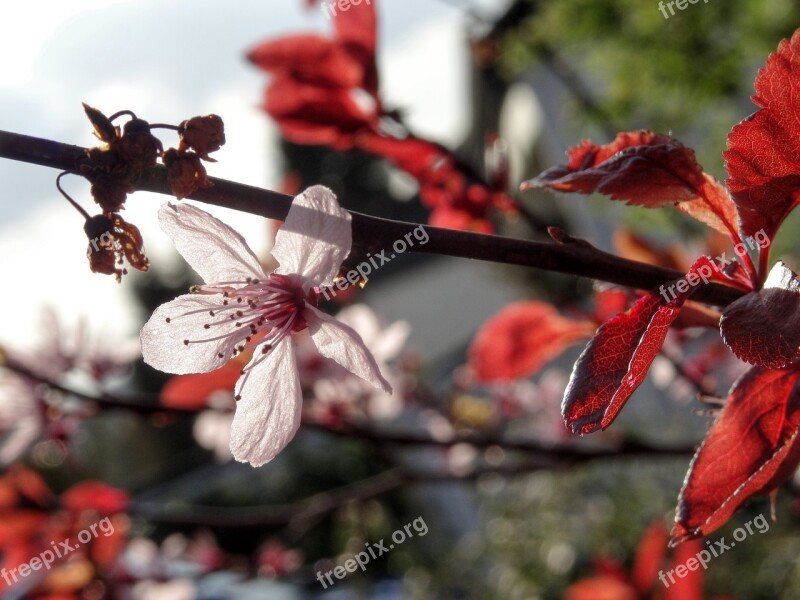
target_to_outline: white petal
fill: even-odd
[[[293,438],[301,423],[302,394],[294,354],[293,343],[290,338],[285,338],[274,347],[265,360],[262,355],[260,346],[255,349],[254,356],[247,368],[250,375],[245,379],[243,375],[237,383],[236,394],[241,396],[237,404],[231,430],[230,449],[235,459],[258,467],[273,459]],[[251,366],[258,360],[263,360],[251,370]]]
[[[314,285],[329,283],[337,273],[343,261],[349,253],[352,245],[351,215],[340,207],[336,198],[332,191],[322,186],[315,186],[308,189],[294,199],[286,220],[277,233],[272,255],[281,264],[275,273],[288,275],[297,273],[306,279],[304,286],[306,291]]]
[[[332,359],[352,373],[360,377],[377,388],[391,394],[391,386],[382,375],[375,359],[358,334],[351,328],[339,322],[334,318],[308,305],[305,314],[309,327],[309,331],[313,342],[322,355]]]
[[[181,296],[159,307],[141,330],[140,338],[143,361],[155,368],[169,373],[182,374],[207,372],[223,366],[231,357],[231,353],[237,340],[243,337],[241,328],[237,328],[234,321],[225,318],[224,314],[211,317],[209,311],[216,311],[222,308],[222,295],[213,295],[189,294]],[[205,323],[223,322],[219,325],[214,325],[209,329],[204,328]],[[201,340],[223,336],[224,338],[208,342],[199,342]],[[189,346],[185,345],[184,340],[190,340]],[[197,310],[195,314],[186,314]],[[219,353],[224,354],[221,359]]]
[[[258,260],[241,235],[224,223],[203,210],[189,204],[181,203],[164,203],[159,210],[159,219],[162,230],[173,240],[177,249],[190,265],[203,279],[207,283],[234,281],[241,281],[248,278],[265,279],[266,276]]]

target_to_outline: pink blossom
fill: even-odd
[[[392,391],[375,360],[357,333],[315,307],[320,288],[331,283],[352,245],[350,215],[340,207],[332,191],[316,185],[295,198],[284,225],[279,229],[272,254],[280,266],[268,276],[242,237],[219,220],[190,204],[164,204],[159,213],[162,228],[173,240],[182,255],[206,283],[158,308],[140,333],[144,361],[157,369],[178,374],[207,372],[218,368],[250,346],[254,349],[253,357],[243,370],[234,390],[237,405],[231,431],[231,452],[237,460],[259,466],[274,458],[290,441],[300,425],[302,396],[292,335],[307,329],[318,352],[386,393]]]

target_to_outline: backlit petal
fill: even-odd
[[[240,378],[235,392],[239,397],[231,430],[230,448],[235,460],[246,462],[258,467],[273,459],[292,439],[300,425],[302,397],[292,340],[287,338],[277,344],[265,359],[262,354],[261,347],[256,348],[253,358],[248,366],[249,376]]]
[[[351,219],[350,214],[339,206],[336,196],[327,187],[315,186],[295,197],[286,220],[277,233],[272,255],[281,264],[275,273],[288,275],[299,274],[305,278],[304,287],[307,291],[310,287],[330,282],[337,273],[342,262],[350,252],[352,242]]]
[[[187,294],[160,306],[153,314],[142,330],[140,338],[144,362],[157,369],[174,374],[202,373],[216,369],[224,365],[231,357],[235,342],[242,333],[241,328],[237,328],[234,321],[211,317],[208,311],[218,311],[221,307],[222,297],[193,294]],[[204,325],[212,322],[221,322],[206,329]],[[222,338],[211,341],[202,342],[211,338]],[[185,340],[189,340],[189,344],[185,345]]]
[[[172,239],[177,249],[190,265],[203,279],[207,283],[238,281],[253,278],[262,280],[266,277],[258,260],[241,235],[227,225],[203,210],[186,203],[164,203],[159,210],[159,219],[162,230]]]
[[[309,324],[309,332],[313,342],[322,355],[332,359],[352,373],[360,377],[377,388],[389,393],[393,390],[381,373],[375,359],[360,337],[354,330],[331,317],[310,306],[306,308],[306,318]]]

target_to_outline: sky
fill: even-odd
[[[224,5],[210,0],[78,0],[8,4],[0,25],[0,117],[0,129],[88,146],[96,144],[80,103],[85,102],[109,114],[125,108],[152,122],[178,123],[189,116],[217,113],[225,120],[227,144],[215,154],[219,162],[208,167],[209,175],[274,189],[280,184],[280,158],[276,150],[276,129],[258,108],[267,76],[244,61],[245,51],[261,40],[301,31],[327,32],[331,27],[319,10],[308,10],[302,0],[241,0]],[[0,344],[31,348],[39,337],[40,307],[51,306],[68,326],[89,317],[92,332],[113,337],[136,335],[140,320],[123,288],[110,277],[90,273],[85,255],[87,240],[82,230],[83,220],[56,191],[54,170],[0,158],[0,271],[7,293],[0,295]],[[389,104],[406,109],[412,128],[444,144],[456,143],[466,130],[466,103],[458,99],[468,92],[464,37],[467,16],[460,9],[440,0],[407,0],[380,4],[381,31],[379,56],[383,94]],[[148,257],[164,266],[175,260],[169,240],[157,229],[156,208],[166,197],[140,192],[130,196],[123,216],[143,230]],[[204,207],[239,230],[259,254],[268,251],[268,230],[263,220],[229,210]],[[83,179],[66,176],[63,187],[91,213],[94,207]],[[165,146],[175,141],[166,131]]]

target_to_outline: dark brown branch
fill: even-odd
[[[435,439],[424,433],[391,431],[363,426],[352,423],[339,427],[312,422],[303,421],[304,427],[315,429],[334,435],[383,443],[402,445],[429,445],[447,448],[462,444],[467,444],[480,448],[500,447],[505,450],[532,453],[538,457],[567,462],[583,462],[591,460],[625,456],[684,456],[694,452],[694,447],[686,445],[674,446],[656,446],[632,440],[623,440],[620,444],[604,447],[582,447],[575,444],[545,444],[535,441],[509,440],[467,431],[461,432],[448,439]]]
[[[375,442],[402,445],[424,445],[448,448],[460,444],[469,444],[479,448],[501,447],[505,450],[528,453],[540,458],[571,463],[625,456],[678,456],[692,453],[695,448],[685,445],[672,447],[652,445],[628,439],[612,446],[602,447],[580,447],[573,444],[545,444],[534,441],[517,441],[465,431],[459,433],[448,439],[436,439],[425,433],[394,431],[387,429],[379,429],[351,422],[338,426],[326,424],[304,419],[303,427],[325,432],[338,436]],[[176,408],[161,406],[155,396],[141,398],[122,398],[105,393],[101,395],[82,392],[55,382],[21,364],[7,355],[0,355],[0,366],[52,389],[98,405],[104,408],[123,409],[143,414],[162,413],[193,414],[201,411],[193,408]]]
[[[408,251],[442,255],[531,267],[592,278],[627,287],[649,290],[682,277],[684,273],[618,257],[593,248],[576,245],[537,242],[424,226],[430,239],[426,245],[414,244]],[[223,206],[273,219],[285,219],[292,201],[290,196],[242,184],[210,177],[215,187],[195,192],[189,198],[203,202]],[[0,131],[0,157],[17,160],[63,170],[74,170],[86,148],[8,132]],[[379,252],[384,249],[390,254],[393,242],[403,238],[419,225],[383,219],[350,211],[353,217],[354,253]],[[718,284],[711,284],[698,290],[692,299],[718,306],[725,306],[743,295],[742,291]],[[159,166],[146,170],[137,185],[137,189],[170,195],[165,167]]]

